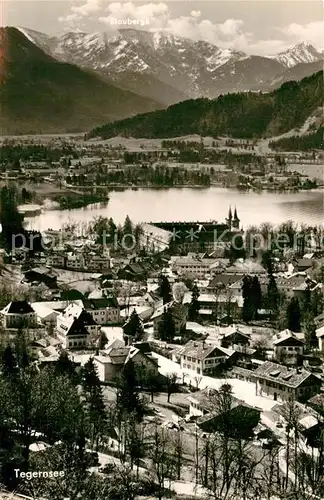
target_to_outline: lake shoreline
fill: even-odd
[[[91,204],[83,208],[61,210],[52,203],[47,201],[43,207],[41,215],[25,219],[29,228],[43,231],[49,228],[59,230],[64,224],[74,222],[82,225],[86,225],[93,221],[94,217],[112,217],[116,224],[123,224],[127,214],[134,223],[157,221],[206,221],[213,220],[225,223],[230,206],[237,209],[241,227],[246,228],[253,225],[258,226],[264,222],[269,222],[276,226],[291,219],[298,224],[323,225],[323,189],[319,189],[295,193],[253,192],[242,191],[231,188],[211,187],[207,189],[179,188],[158,190],[154,189],[146,189],[115,191],[110,191],[110,200],[105,206],[99,203]]]

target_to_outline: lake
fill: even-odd
[[[98,204],[91,205],[85,208],[69,210],[45,210],[39,215],[28,219],[30,228],[39,230],[52,229],[60,229],[64,223],[71,221],[87,223],[97,216],[112,217],[116,223],[122,223],[128,214],[133,222],[166,221],[205,221],[209,220],[224,221],[227,215],[229,206],[236,207],[243,228],[253,225],[258,225],[266,221],[276,225],[288,220],[311,225],[323,224],[323,190],[302,191],[295,193],[278,193],[263,191],[259,193],[242,191],[217,187],[204,188],[143,189],[119,191],[111,191],[109,203],[105,206]]]

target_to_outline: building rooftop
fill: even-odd
[[[30,272],[36,273],[40,275],[46,276],[55,279],[53,278],[57,278],[57,274],[50,269],[51,268],[43,267],[36,267],[31,269],[30,269],[24,274],[32,273]]]
[[[299,368],[295,369],[277,364],[270,361],[266,361],[263,365],[259,366],[254,372],[254,373],[257,378],[266,379],[266,380],[276,382],[280,384],[294,388],[298,387],[305,381],[310,377],[315,377],[321,386],[321,380],[317,377],[308,371],[303,368]]]
[[[296,336],[295,332],[293,332],[289,329],[285,329],[277,334],[276,338],[273,342],[273,344],[277,346],[284,343],[289,340],[292,341],[297,344],[302,345],[304,344],[304,341]]]
[[[257,274],[266,274],[267,272],[265,268],[257,262],[247,260],[245,261],[236,261],[235,264],[227,268],[226,272],[228,273],[232,273]]]
[[[234,274],[222,273],[217,275],[212,279],[208,285],[208,288],[211,289],[217,288],[219,286],[224,286],[224,289],[225,288],[234,284],[242,280],[244,276],[243,274]]]
[[[219,351],[223,354],[227,356],[231,356],[235,351],[231,349],[224,348],[218,345],[215,345],[204,342],[191,340],[177,352],[181,356],[189,356],[195,358],[199,360],[203,360],[204,359],[215,351]]]
[[[33,308],[27,301],[23,300],[21,301],[13,301],[8,304],[1,312],[4,314],[28,314],[33,313],[35,312]]]
[[[109,308],[114,307],[114,308],[118,308],[119,306],[116,298],[112,297],[105,297],[107,298],[102,298],[84,299],[83,302],[84,308],[88,310],[97,310]]]

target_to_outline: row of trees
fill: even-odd
[[[6,166],[11,165],[16,168],[20,166],[20,161],[27,162],[46,162],[50,163],[53,161],[59,161],[64,156],[70,156],[74,158],[78,158],[78,153],[75,151],[73,146],[68,144],[64,144],[60,147],[41,144],[23,144],[11,143],[8,141],[2,145],[0,149],[0,164],[4,164]]]
[[[275,141],[269,141],[269,147],[277,151],[305,151],[319,149],[323,149],[323,139],[324,127],[319,127],[315,132],[311,132],[305,135],[297,135],[289,137],[279,139]],[[315,153],[313,153],[313,159],[315,159]]]
[[[152,186],[196,185],[203,186],[210,186],[210,176],[206,173],[198,171],[189,171],[188,169],[177,167],[172,168],[162,164],[154,167],[145,165],[141,166],[133,166],[132,168],[120,169],[100,174],[98,171],[95,177],[95,181],[92,177],[88,179],[85,174],[76,175],[76,174],[66,177],[67,184],[86,186],[87,185],[93,185],[94,181],[97,186],[122,185],[141,186],[145,185]]]

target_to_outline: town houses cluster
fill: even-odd
[[[269,424],[264,410],[274,409],[276,402],[299,401],[305,414],[314,415],[313,399],[324,401],[323,387],[324,325],[323,311],[316,316],[312,342],[304,324],[296,331],[290,328],[276,328],[271,305],[258,304],[253,318],[244,321],[246,295],[245,288],[247,280],[257,282],[260,295],[267,296],[270,280],[275,278],[278,296],[284,295],[288,301],[312,299],[321,296],[323,285],[316,272],[323,259],[321,252],[315,251],[299,256],[275,259],[272,275],[258,258],[232,258],[219,248],[210,252],[195,252],[185,236],[187,228],[185,223],[176,223],[179,236],[177,251],[171,251],[171,223],[143,224],[142,238],[147,242],[145,256],[139,251],[128,254],[111,256],[109,248],[98,250],[98,244],[81,239],[74,241],[74,250],[67,254],[63,251],[34,255],[32,263],[23,270],[23,282],[28,284],[29,298],[13,300],[0,311],[1,335],[13,339],[22,329],[26,334],[37,363],[41,367],[58,361],[61,352],[65,351],[76,366],[82,366],[92,356],[102,383],[110,383],[130,360],[136,365],[147,365],[163,376],[176,372],[179,382],[202,390],[188,399],[189,417],[193,414],[201,416],[202,429],[208,427],[208,404],[207,389],[217,388],[222,380],[230,380],[239,405],[246,406],[258,414],[263,422]],[[236,208],[234,214],[230,211],[227,224],[233,232],[241,232]],[[214,231],[216,223],[197,224],[196,230],[208,241],[208,233]],[[65,275],[71,269],[74,273],[73,279],[67,281]],[[280,418],[274,411],[272,417],[275,421]]]

